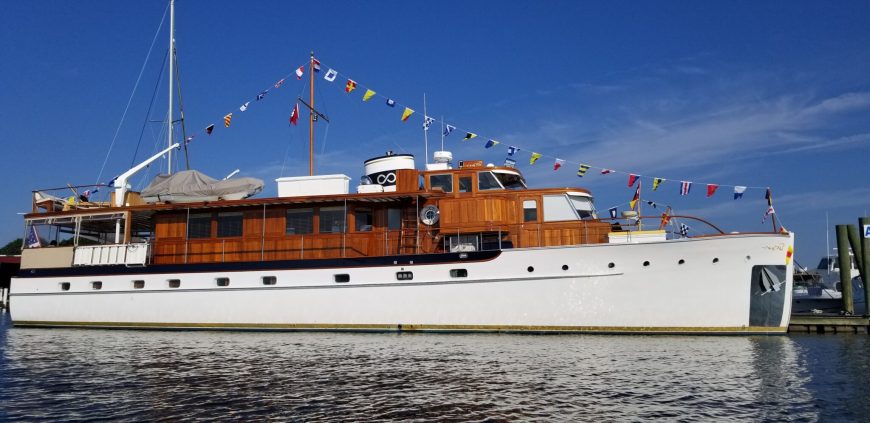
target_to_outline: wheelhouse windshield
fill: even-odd
[[[498,171],[494,171],[493,173],[499,181],[504,188],[510,190],[518,190],[527,189],[524,179],[519,174],[511,172]]]

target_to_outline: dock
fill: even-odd
[[[815,333],[819,334],[832,333],[836,334],[841,333],[855,333],[870,334],[870,316],[847,316],[832,314],[796,314],[791,316],[788,333]]]

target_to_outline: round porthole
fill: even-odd
[[[644,261],[643,264],[644,267],[648,267],[650,264],[650,262],[648,261]]]
[[[714,264],[719,262],[719,259],[718,258],[714,258],[712,261],[713,264],[714,262]]]
[[[534,271],[534,267],[533,266],[529,266],[527,269],[528,272],[532,272]]]
[[[567,271],[569,268],[569,266],[567,265],[562,265],[562,269],[563,271]]]
[[[608,268],[613,268],[615,267],[615,263],[612,262],[608,264]]]
[[[679,265],[681,265],[685,264],[685,260],[684,259],[680,259],[678,262]]]

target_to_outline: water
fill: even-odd
[[[687,421],[795,421],[866,420],[870,414],[870,364],[867,335],[811,335],[760,337],[729,337],[453,334],[397,334],[127,331],[11,328],[5,312],[0,321],[0,421],[15,420],[208,420],[214,419],[299,421],[440,420],[485,421],[524,420],[579,421],[631,421],[655,419]]]

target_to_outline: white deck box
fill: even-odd
[[[324,195],[349,194],[349,183],[351,179],[349,176],[341,174],[335,174],[333,175],[322,175],[291,177],[284,177],[276,179],[279,197],[290,197]]]

